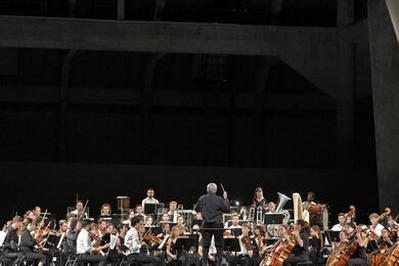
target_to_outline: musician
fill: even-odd
[[[266,234],[263,226],[259,225],[255,227],[254,232],[254,241],[256,245],[256,250],[255,254],[258,258],[259,257],[263,256],[266,250]]]
[[[246,207],[244,206],[242,206],[239,211],[239,219],[245,221],[248,219],[248,211]]]
[[[315,225],[310,228],[310,232],[309,247],[309,255],[311,262],[312,260],[313,265],[322,265],[322,257],[320,252],[324,244],[323,238],[320,227],[316,225]]]
[[[103,219],[100,219],[98,223],[98,233],[99,237],[103,237],[107,232],[108,224],[107,220]]]
[[[207,265],[207,260],[212,237],[214,235],[216,250],[217,248],[217,263],[221,265],[223,254],[223,228],[222,217],[223,213],[230,212],[230,205],[227,196],[227,192],[223,192],[223,198],[216,195],[217,189],[217,185],[214,183],[209,183],[206,188],[207,194],[201,196],[198,201],[195,208],[195,212],[201,212],[203,217],[203,253],[202,261],[203,265]]]
[[[239,236],[242,232],[241,231],[242,227],[239,223],[239,218],[238,214],[233,214],[232,217],[231,224],[232,225],[228,226],[228,222],[227,221],[225,226],[228,230],[226,231],[231,235],[235,236]]]
[[[182,235],[189,231],[185,224],[184,217],[182,216],[178,216],[177,221],[177,222],[176,226],[179,227],[180,231],[181,229]]]
[[[144,213],[144,209],[143,205],[137,204],[139,205],[136,205],[134,216],[134,217],[138,217],[143,221],[145,220],[146,216]]]
[[[78,235],[77,242],[76,254],[80,257],[81,260],[88,262],[94,262],[99,264],[97,265],[106,265],[106,257],[101,255],[97,255],[100,251],[109,247],[109,243],[103,246],[98,246],[96,247],[92,246],[98,243],[98,239],[96,238],[98,234],[98,228],[97,224],[92,223],[92,225],[89,221],[83,220],[82,223],[82,228]]]
[[[163,214],[161,218],[160,223],[173,223],[168,219],[170,218],[168,214],[166,213],[164,214]]]
[[[0,247],[2,247],[4,243],[5,239],[7,235],[7,232],[10,225],[11,227],[12,221],[8,221],[7,223],[3,225],[3,229],[0,232]]]
[[[355,234],[352,241],[356,241],[358,246],[356,250],[349,260],[347,264],[347,266],[366,266],[368,265],[367,258],[367,251],[368,239],[366,231],[367,231],[367,227],[363,225],[359,225],[356,229]]]
[[[35,218],[40,217],[41,213],[41,208],[39,206],[35,206],[32,211],[32,213]]]
[[[174,266],[179,264],[178,261],[178,257],[177,250],[175,246],[178,238],[181,233],[179,228],[175,226],[174,226],[171,231],[170,236],[167,242],[166,248],[167,260],[168,263],[166,264],[169,266]]]
[[[346,224],[347,219],[346,218],[345,214],[341,212],[341,213],[338,214],[338,224],[336,224],[330,229],[333,231],[342,231],[344,228]]]
[[[244,224],[242,227],[242,233],[239,237],[240,253],[240,265],[258,265],[255,263],[254,254],[254,244],[250,236],[251,228],[249,224]]]
[[[373,213],[369,215],[369,219],[371,224],[370,229],[371,233],[372,232],[378,236],[378,238],[381,237],[383,227],[379,222],[380,218],[379,214],[375,213]]]
[[[316,196],[314,192],[308,192],[307,195],[307,197],[306,201],[303,202],[303,209],[308,210],[309,208],[309,206],[314,205],[318,205],[313,201],[315,200],[315,196]]]
[[[127,225],[128,225],[128,226],[130,229],[131,221],[135,215],[135,212],[134,211],[130,211],[126,220],[123,221],[122,224]]]
[[[170,226],[170,224],[168,223],[163,223],[161,228],[161,232],[156,236],[163,239],[164,238],[168,235],[169,235],[171,231]]]
[[[294,228],[295,229],[289,235],[287,231],[284,236],[288,241],[290,240],[292,236],[296,241],[296,243],[292,251],[292,252],[286,260],[284,260],[283,265],[286,266],[293,266],[300,262],[305,262],[309,261],[309,237],[306,228],[306,224],[304,220],[298,219]]]
[[[144,209],[145,204],[159,204],[159,202],[155,197],[155,193],[154,189],[150,188],[148,188],[147,192],[147,196],[146,198],[142,200],[142,206]]]
[[[28,226],[22,226],[22,232],[20,241],[19,245],[18,245],[23,254],[19,255],[21,256],[25,256],[27,260],[34,260],[39,266],[44,265],[46,265],[46,256],[42,254],[35,252],[34,253],[35,247],[40,246],[40,249],[42,244],[43,243],[37,243],[37,242],[32,236],[32,232],[34,232],[36,228],[36,225],[33,221],[29,227],[30,229],[29,231]]]
[[[257,205],[255,207],[263,206],[261,207],[266,208],[266,201],[264,197],[263,190],[261,187],[257,187],[255,190],[254,195],[252,201],[252,202]]]
[[[88,217],[88,215],[86,211],[84,214],[82,214],[84,210],[84,205],[83,201],[79,200],[76,203],[75,210],[70,212],[77,217],[89,218]]]
[[[388,248],[390,248],[394,243],[394,242],[391,238],[390,230],[388,228],[384,228],[383,230],[382,228],[382,232],[381,236],[377,242],[378,246],[382,246],[384,245]]]
[[[266,212],[266,214],[274,214],[275,212],[276,206],[274,202],[271,201],[267,203]]]
[[[153,225],[153,218],[150,214],[149,216],[146,216],[145,221],[145,227],[152,227]]]
[[[101,210],[101,214],[99,215],[104,216],[112,216],[112,212],[111,205],[108,203],[104,203],[103,205],[102,203]]]
[[[4,247],[5,257],[11,260],[15,260],[18,258],[19,254],[18,244],[20,238],[18,234],[21,230],[23,226],[23,218],[19,216],[15,216],[12,221],[11,225],[7,227],[7,234],[4,241]]]
[[[145,231],[142,220],[140,217],[137,216],[132,219],[130,228],[126,235],[124,240],[124,244],[127,248],[128,259],[130,263],[131,262],[135,261],[135,262],[144,264],[149,263],[159,263],[159,259],[144,254],[140,254],[141,247],[145,245],[141,240],[142,234]]]
[[[177,218],[179,215],[177,211],[177,202],[175,201],[171,201],[169,204],[169,209],[167,213],[169,216],[169,220],[174,223],[177,223]]]
[[[67,252],[72,254],[76,254],[77,245],[77,241],[78,235],[82,227],[80,220],[76,217],[72,219],[70,223],[70,228],[67,233],[67,248],[68,248]]]

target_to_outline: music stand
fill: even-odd
[[[241,251],[241,247],[239,243],[239,238],[237,237],[224,237],[224,251],[231,252],[239,252]]]
[[[155,215],[156,213],[156,206],[157,204],[150,203],[146,203],[145,205],[144,203],[144,214],[147,215]]]
[[[340,232],[340,231],[327,230],[326,232],[325,230],[328,240],[331,242],[329,243],[335,242],[339,242],[340,240],[339,236]]]
[[[190,237],[178,237],[175,244],[176,251],[181,254],[183,254],[184,251],[189,251],[191,247],[192,247],[194,242],[194,238]]]
[[[276,225],[283,224],[284,216],[285,218],[284,214],[265,214],[264,217],[264,224],[267,225]]]

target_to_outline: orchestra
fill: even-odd
[[[172,266],[201,265],[240,265],[283,266],[318,265],[339,266],[350,265],[390,266],[399,265],[399,231],[398,216],[392,216],[390,208],[386,208],[382,213],[370,212],[366,224],[361,224],[356,218],[356,207],[350,204],[348,212],[342,211],[336,215],[337,222],[323,226],[323,210],[328,210],[328,205],[315,202],[315,193],[311,192],[307,194],[303,203],[298,193],[293,193],[292,198],[278,192],[278,202],[266,201],[261,187],[257,187],[247,206],[238,206],[231,204],[227,193],[221,184],[221,192],[218,193],[218,185],[211,183],[206,186],[206,193],[199,198],[192,210],[187,210],[175,200],[170,200],[166,206],[155,198],[155,192],[153,188],[148,189],[146,198],[130,209],[129,206],[113,211],[111,203],[103,203],[95,219],[90,218],[89,201],[76,200],[75,210],[70,210],[57,221],[54,215],[38,206],[27,211],[23,217],[16,215],[4,225],[0,233],[1,265],[164,265]],[[292,210],[284,205],[292,200]]]

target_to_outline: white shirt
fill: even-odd
[[[4,241],[7,235],[7,232],[5,231],[0,231],[0,246],[3,246]]]
[[[77,209],[73,210],[75,211],[71,211],[71,215],[72,214],[76,216],[78,216],[79,213]],[[88,215],[86,211],[83,216],[84,218],[88,218]]]
[[[144,209],[145,204],[159,204],[159,201],[157,199],[153,198],[150,198],[148,197],[142,200],[142,205]]]
[[[131,227],[128,231],[125,236],[124,243],[125,246],[129,249],[129,253],[137,254],[140,252],[141,244],[137,230],[133,227]]]
[[[330,229],[333,231],[342,231],[343,230],[343,226],[341,224],[337,224],[335,225]]]
[[[172,216],[172,220],[170,220],[174,223],[177,223],[178,213],[176,209],[174,212],[170,211],[167,213],[169,216]]]
[[[249,255],[248,251],[244,245],[241,240],[244,236],[242,235],[240,236],[239,237],[239,243],[241,251],[240,250],[239,254],[246,256],[244,255]]]
[[[93,253],[92,252],[96,249],[92,246],[92,242],[91,239],[87,230],[83,228],[78,235],[77,242],[77,254]]]
[[[381,237],[382,233],[382,231],[384,228],[384,226],[379,223],[375,226],[375,229],[374,226],[371,226],[371,231],[372,231],[379,237]]]

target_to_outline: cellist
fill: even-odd
[[[296,221],[296,224],[294,230],[292,230],[290,235],[291,237],[292,238],[296,240],[296,243],[291,253],[285,261],[284,259],[283,265],[286,266],[293,266],[300,262],[304,262],[309,261],[309,236],[307,231],[308,227],[305,221],[300,219]]]
[[[353,254],[350,258],[347,263],[347,266],[366,266],[368,265],[366,253],[367,253],[368,238],[367,235],[367,226],[363,225],[359,225],[356,229],[355,234],[352,241],[356,241],[356,245],[350,245],[353,246],[357,246],[357,247]],[[354,228],[350,226],[349,228]]]

